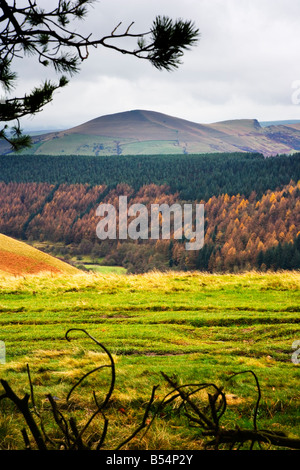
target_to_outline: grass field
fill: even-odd
[[[87,263],[83,265],[88,271],[105,274],[111,273],[120,274],[126,274],[126,268],[125,268],[121,266],[108,266],[91,263]]]
[[[51,392],[62,404],[71,387],[85,373],[103,362],[105,356],[99,347],[80,331],[72,333],[70,342],[65,339],[65,332],[71,328],[84,329],[106,346],[113,355],[116,366],[116,381],[114,394],[107,412],[109,423],[106,448],[114,448],[140,421],[154,385],[159,385],[156,394],[157,403],[170,390],[161,374],[176,375],[181,384],[211,382],[221,386],[233,372],[252,370],[258,377],[262,395],[258,416],[258,426],[276,431],[283,431],[295,438],[300,436],[299,365],[292,362],[293,342],[300,340],[299,317],[299,296],[300,276],[299,272],[259,273],[253,272],[237,275],[213,275],[198,273],[154,273],[140,275],[85,273],[72,276],[60,275],[44,275],[20,277],[0,276],[0,339],[6,343],[6,364],[0,364],[0,378],[7,380],[20,396],[29,390],[26,364],[29,364],[37,403],[47,411],[46,394]],[[126,448],[155,449],[201,449],[204,441],[198,428],[188,426],[187,419],[177,416],[175,406],[164,416],[160,416],[153,424],[145,436],[139,434]],[[245,374],[227,382],[228,409],[224,417],[224,426],[252,428],[253,411],[257,396],[257,390],[252,374]],[[106,393],[109,380],[109,369],[103,369],[97,374],[92,374],[74,391],[73,400],[80,426],[92,412],[93,405],[92,394],[93,389],[100,396]],[[0,449],[22,448],[23,441],[18,427],[22,421],[15,409],[6,399],[0,402]],[[104,425],[99,421],[93,425],[91,432]]]

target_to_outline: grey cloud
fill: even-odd
[[[200,122],[217,121],[224,118],[255,117],[262,120],[296,119],[299,115],[299,107],[291,105],[291,83],[300,78],[300,38],[298,22],[300,17],[300,3],[290,0],[184,0],[156,0],[148,1],[128,0],[125,7],[124,0],[102,0],[92,8],[88,17],[79,27],[85,32],[93,32],[93,36],[109,33],[122,20],[125,28],[134,20],[133,31],[142,31],[147,29],[156,15],[165,14],[175,18],[181,17],[194,20],[201,33],[201,39],[197,47],[186,53],[183,59],[183,64],[175,73],[159,72],[145,62],[101,48],[91,51],[89,59],[83,63],[80,74],[72,79],[68,87],[56,95],[52,104],[46,107],[43,112],[27,122],[32,126],[61,124],[64,128],[101,115],[139,107],[153,109]],[[18,65],[21,88],[38,83],[44,72],[28,66],[30,59],[23,59]],[[53,73],[47,72],[46,76],[56,77]],[[53,6],[53,0],[44,3]]]

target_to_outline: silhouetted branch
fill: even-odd
[[[87,335],[89,338],[93,340],[96,344],[102,348],[107,355],[110,361],[110,366],[106,365],[107,366],[101,366],[95,369],[84,376],[75,386],[75,387],[88,375],[102,368],[103,367],[111,367],[111,380],[109,390],[104,401],[101,406],[101,407],[97,404],[98,408],[101,409],[105,408],[113,392],[115,383],[116,374],[114,361],[112,356],[108,349],[101,343],[87,332],[86,330],[78,328],[72,328],[67,331],[65,336],[68,341],[70,341],[69,334],[72,331],[80,331]],[[69,393],[68,398],[70,395]]]
[[[147,418],[148,420],[150,410],[155,398],[155,392],[158,387],[159,386],[154,386],[152,390],[152,393],[150,399],[146,408],[144,416],[141,424],[140,425],[127,439],[117,446],[116,450],[118,450],[135,437],[141,430],[147,426]]]
[[[96,0],[59,1],[57,6],[50,11],[29,0],[25,1],[26,7],[19,7],[16,2],[0,1],[0,81],[6,92],[10,92],[14,89],[17,73],[11,70],[15,59],[23,58],[29,55],[36,57],[39,64],[45,67],[53,66],[56,73],[60,73],[72,75],[79,72],[81,63],[88,58],[90,48],[104,47],[131,56],[149,61],[155,68],[169,70],[176,69],[181,63],[181,58],[185,51],[197,43],[199,36],[199,32],[192,21],[184,21],[180,19],[174,21],[168,17],[157,16],[150,27],[145,31],[138,33],[132,33],[133,20],[128,26],[121,30],[122,21],[112,30],[111,34],[101,36],[94,39],[91,33],[81,35],[73,24],[73,20],[84,19],[87,14],[87,7]],[[32,115],[42,110],[45,105],[52,101],[54,90],[66,85],[67,81],[64,75],[56,86],[48,81],[41,87],[35,88],[31,93],[27,93],[21,98],[5,99],[0,104],[0,121],[9,122],[26,115]],[[17,150],[30,145],[29,137],[21,135],[11,140],[3,129],[0,136],[12,145],[13,149]],[[136,45],[132,45],[133,37],[136,41]]]
[[[179,386],[175,380],[162,373],[163,376],[173,388],[171,393],[178,392],[178,394],[171,398],[166,403],[170,402],[172,398],[181,398],[184,404],[189,406],[196,415],[192,415],[188,410],[185,414],[191,422],[196,423],[203,428],[202,435],[206,437],[215,437],[205,446],[213,446],[217,450],[221,444],[229,445],[230,449],[237,445],[240,449],[245,443],[250,442],[250,451],[256,442],[257,444],[265,443],[271,445],[296,449],[300,448],[300,439],[289,438],[285,433],[266,430],[258,430],[257,425],[257,419],[259,403],[261,398],[261,392],[259,382],[255,373],[250,370],[235,373],[226,380],[227,382],[237,376],[243,374],[252,374],[255,379],[258,393],[258,397],[255,406],[253,422],[254,430],[236,428],[227,430],[220,427],[219,422],[226,409],[226,396],[222,389],[213,384],[188,384]],[[191,400],[192,395],[210,386],[216,389],[215,395],[208,394],[208,406],[212,420],[209,417],[206,412],[202,411],[196,403]],[[192,391],[186,392],[184,389],[188,387],[194,387],[198,387]],[[217,400],[221,398],[220,404],[216,408]],[[221,412],[218,413],[221,408]]]
[[[294,449],[300,449],[300,439],[290,438],[283,433],[269,431],[267,430],[255,431],[257,430],[244,430],[239,428],[232,430],[219,430],[217,434],[212,431],[203,431],[203,436],[215,436],[215,438],[208,444],[213,445],[218,444],[218,446],[221,444],[230,444],[233,446],[238,443],[242,445],[248,441],[252,442],[265,443],[271,445],[282,447],[286,447]]]
[[[1,396],[1,399],[5,397],[9,399],[13,402],[22,413],[31,432],[34,438],[39,450],[47,450],[47,448],[42,435],[36,423],[31,414],[28,403],[29,399],[29,395],[25,394],[23,398],[21,399],[15,394],[9,385],[6,381],[1,379],[1,383],[6,393],[6,394]]]
[[[251,370],[245,370],[247,371],[242,371],[235,373],[228,378],[227,381],[231,380],[233,378],[238,375],[245,374],[252,374],[255,380],[258,393],[258,397],[256,402],[253,420],[254,429],[257,430],[257,417],[259,405],[261,398],[261,392],[259,382],[257,377],[255,373]]]

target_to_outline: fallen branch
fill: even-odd
[[[255,443],[272,445],[278,447],[282,447],[294,449],[300,449],[300,439],[289,438],[285,433],[266,430],[258,430],[257,425],[257,419],[259,403],[261,398],[261,392],[258,379],[255,373],[250,370],[235,373],[226,380],[228,381],[237,375],[249,373],[255,378],[258,394],[254,412],[253,425],[254,430],[236,428],[227,430],[219,426],[220,419],[223,415],[227,406],[226,401],[226,396],[222,388],[218,387],[214,384],[205,383],[201,384],[189,384],[179,386],[175,380],[162,373],[162,375],[173,389],[171,393],[177,392],[171,399],[180,397],[185,407],[185,416],[192,422],[197,424],[203,429],[202,436],[207,437],[214,437],[206,445],[207,448],[212,446],[217,450],[222,445],[227,445],[231,449],[235,447],[241,448],[246,443],[250,443],[250,450],[252,450]],[[203,412],[191,398],[193,394],[211,386],[215,389],[214,395],[208,394],[208,405]],[[197,387],[187,391],[185,389],[192,387]],[[217,407],[218,399],[220,402]]]
[[[154,408],[155,394],[158,386],[154,386],[141,422],[131,434],[118,445],[115,450],[119,450],[134,439],[143,429],[147,432],[154,420],[164,408],[176,400],[180,400],[179,412],[183,409],[186,417],[201,430],[202,436],[209,439],[205,447],[212,447],[216,450],[223,446],[230,449],[240,449],[246,444],[250,445],[251,451],[256,443],[261,447],[263,443],[272,446],[293,449],[300,449],[300,439],[291,438],[282,432],[273,432],[269,430],[258,429],[257,419],[261,393],[259,382],[255,373],[249,369],[231,375],[226,382],[241,374],[252,374],[255,380],[257,391],[257,398],[254,411],[253,422],[253,429],[242,429],[237,426],[233,429],[224,429],[220,424],[221,419],[225,413],[227,406],[226,395],[223,388],[213,383],[196,383],[179,385],[176,379],[171,377],[164,373],[162,375],[172,389]],[[72,393],[90,374],[108,368],[112,371],[108,390],[101,404],[93,391],[95,409],[85,424],[79,429],[73,416],[66,418],[62,412],[53,396],[49,393],[47,396],[54,421],[63,437],[49,439],[45,431],[42,419],[42,414],[38,409],[35,401],[29,366],[27,370],[30,388],[30,394],[25,394],[23,398],[18,397],[6,380],[0,380],[5,392],[0,396],[0,400],[9,399],[14,403],[23,416],[36,445],[39,450],[57,449],[72,450],[100,450],[105,445],[109,424],[104,412],[111,398],[114,388],[116,376],[115,365],[112,355],[105,346],[83,329],[73,328],[67,331],[66,338],[69,342],[71,332],[78,331],[84,333],[101,348],[109,359],[109,363],[95,367],[92,371],[84,374],[75,384],[68,393],[66,400],[67,404]],[[94,419],[99,414],[103,420],[103,427],[101,435],[87,440],[84,436]],[[194,399],[196,394],[203,390],[207,391],[208,402],[206,406],[199,406],[198,402]],[[31,449],[32,447],[27,431],[24,427],[21,431],[26,449]],[[30,409],[29,403],[30,397],[32,402],[33,410]],[[207,389],[213,389],[213,393],[209,393]],[[39,426],[36,421],[36,416],[40,421]]]

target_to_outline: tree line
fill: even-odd
[[[253,190],[259,198],[269,189],[273,190],[287,184],[292,180],[297,181],[300,177],[300,153],[266,158],[259,154],[245,153],[219,153],[215,154],[185,155],[104,156],[80,156],[72,155],[66,156],[26,155],[12,155],[0,156],[0,181],[7,183],[12,182],[33,182],[57,184],[88,184],[92,186],[104,185],[115,188],[117,184],[126,183],[136,190],[143,186],[153,183],[157,185],[168,185],[172,193],[179,192],[181,200],[207,200],[211,197],[225,194],[232,195],[241,194],[248,198]]]

